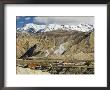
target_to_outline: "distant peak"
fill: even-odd
[[[72,30],[73,30],[85,32],[92,31],[94,30],[94,26],[91,24],[86,24],[72,25],[63,25],[55,24],[41,25],[36,24],[32,23],[27,23],[29,24],[24,24],[26,25],[21,28],[17,28],[17,31],[24,31],[31,32],[32,30],[32,34],[34,32],[35,33],[40,32],[44,32],[56,30],[69,30],[67,31]]]

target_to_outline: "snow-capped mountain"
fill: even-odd
[[[43,25],[39,25],[31,23],[26,24],[24,27],[20,28],[17,28],[18,31],[28,32],[26,31],[36,33],[40,32],[44,32],[56,30],[69,30],[67,31],[72,30],[80,31],[84,32],[93,31],[94,29],[93,25],[89,24],[81,24],[74,26],[76,25],[63,25],[55,24]]]

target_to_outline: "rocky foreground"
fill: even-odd
[[[33,70],[29,68],[18,67],[17,65],[16,70],[16,74],[49,74],[51,73],[40,71],[42,70]]]
[[[55,60],[45,60],[47,59],[43,60],[38,60],[34,59],[36,60],[17,60],[17,74],[94,74],[94,61],[83,61],[82,60],[80,61],[75,60],[77,61],[70,61],[66,62],[61,60],[57,61]]]

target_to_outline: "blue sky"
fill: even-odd
[[[29,23],[33,23],[33,18],[36,16],[17,16],[16,19],[16,27],[18,28],[22,27],[26,24]]]
[[[59,24],[62,25],[60,24],[67,25],[65,24],[69,25],[72,25],[85,24],[83,23],[88,24],[94,24],[94,16],[68,16],[70,17],[66,16],[16,16],[16,28],[20,28],[24,26],[26,24],[31,23],[40,24],[41,26],[41,24],[45,25],[46,23],[46,25],[51,24]]]

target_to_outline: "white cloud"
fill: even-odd
[[[30,20],[32,18],[30,17],[26,17],[25,20]]]
[[[47,24],[51,23],[62,24],[77,24],[81,23],[94,24],[94,17],[92,16],[72,16],[74,17],[70,16],[64,16],[66,17],[62,16],[42,16],[38,17],[34,17],[34,21],[33,19],[34,23],[43,23]]]
[[[33,20],[34,23],[42,23],[47,24],[49,21],[49,17],[34,17]]]

